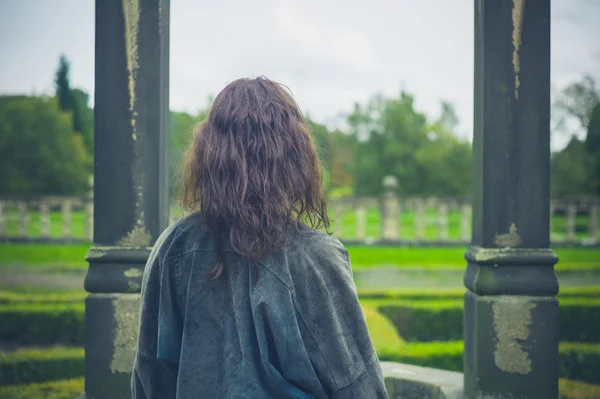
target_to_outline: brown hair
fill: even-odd
[[[219,259],[211,274],[214,280],[220,276],[224,266],[222,254],[223,242],[228,241],[236,252],[257,261],[284,246],[289,236],[289,228],[302,222],[314,228],[329,227],[325,200],[322,190],[322,173],[321,166],[308,125],[297,104],[283,86],[263,77],[254,79],[238,79],[226,86],[216,97],[206,120],[196,128],[192,142],[184,157],[182,205],[189,211],[199,211],[217,243]]]

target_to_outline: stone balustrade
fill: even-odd
[[[361,197],[329,200],[331,228],[334,234],[348,244],[417,245],[465,245],[469,243],[471,232],[471,203],[465,199],[432,197],[399,197],[391,194],[378,197]],[[35,242],[91,242],[93,238],[93,199],[86,196],[73,197],[48,196],[28,199],[12,198],[0,198],[0,241]],[[600,198],[576,198],[572,199],[553,199],[551,209],[552,231],[552,245],[600,245],[598,226]],[[176,208],[172,208],[169,221],[173,223],[184,215]]]

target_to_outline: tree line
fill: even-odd
[[[379,195],[384,191],[383,182],[384,176],[395,176],[398,182],[397,192],[401,195],[468,196],[471,190],[473,161],[470,142],[457,136],[459,121],[451,103],[441,102],[438,116],[432,118],[415,108],[413,94],[402,91],[396,96],[375,95],[363,104],[357,103],[345,117],[344,128],[331,129],[307,116],[324,168],[324,187],[330,197],[358,195]],[[0,96],[0,171],[0,196],[57,195],[75,195],[87,192],[93,168],[93,111],[90,107],[88,93],[78,88],[72,88],[69,81],[70,67],[67,59],[61,55],[55,78],[55,94],[50,96]],[[600,95],[593,78],[585,75],[582,80],[567,85],[557,95],[552,108],[553,134],[570,135],[573,129],[571,121],[578,121],[577,129],[585,134],[573,135],[565,148],[552,154],[551,163],[552,193],[556,196],[600,195]],[[179,190],[176,177],[183,153],[189,144],[194,127],[206,118],[211,99],[206,107],[195,114],[171,111],[169,139],[169,170],[172,194]]]

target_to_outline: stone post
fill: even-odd
[[[94,243],[86,257],[90,265],[85,281],[85,288],[90,294],[86,300],[85,391],[83,397],[98,399],[130,399],[130,378],[137,338],[139,298],[142,271],[153,244],[168,222],[167,149],[167,133],[169,126],[168,75],[169,49],[169,0],[96,0],[94,155]]]
[[[438,214],[439,236],[439,241],[448,241],[448,204],[445,202],[441,202],[438,207]]]
[[[5,207],[5,203],[2,201],[0,201],[0,239],[2,239],[7,236],[6,235],[6,224]]]
[[[571,243],[575,242],[576,238],[575,234],[576,226],[577,206],[574,204],[567,204],[567,221],[566,225],[567,235],[567,241]]]
[[[465,256],[469,263],[463,280],[467,289],[464,307],[464,387],[466,398],[558,399],[558,303],[555,297],[559,289],[554,267],[557,257],[549,247],[550,159],[550,0],[475,1],[475,86],[473,223],[472,242]]]
[[[384,195],[382,211],[382,240],[394,240],[398,239],[398,225],[399,219],[398,210],[399,204],[397,194],[396,192],[398,185],[397,179],[393,176],[386,176],[383,180]]]
[[[461,241],[468,242],[469,240],[469,218],[471,211],[471,205],[466,203],[461,206]]]
[[[63,239],[68,242],[71,241],[72,235],[72,204],[70,199],[65,199],[61,204],[63,223]]]
[[[366,210],[364,204],[358,204],[356,211],[357,224],[356,225],[357,230],[356,235],[357,240],[365,240],[366,236]]]
[[[24,201],[19,201],[17,207],[18,205],[19,217],[19,237],[25,241],[27,240],[28,234],[28,225],[29,219],[28,208],[28,204]]]
[[[46,240],[50,238],[50,209],[49,205],[47,201],[42,200],[39,206],[40,214],[40,233],[42,238]]]
[[[417,198],[415,202],[415,218],[416,240],[419,241],[423,241],[424,237],[424,209],[425,207],[423,198]]]
[[[590,241],[595,244],[598,240],[598,225],[597,220],[598,210],[598,206],[596,202],[595,202],[590,205],[589,212],[589,225]]]

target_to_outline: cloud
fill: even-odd
[[[288,1],[281,1],[276,4],[273,15],[275,29],[301,49],[308,55],[314,58],[340,63],[347,67],[351,67],[358,72],[374,72],[382,69],[382,64],[369,37],[365,33],[356,30],[337,27],[332,23],[328,24],[324,21],[319,21],[319,16],[299,8],[294,4]]]

